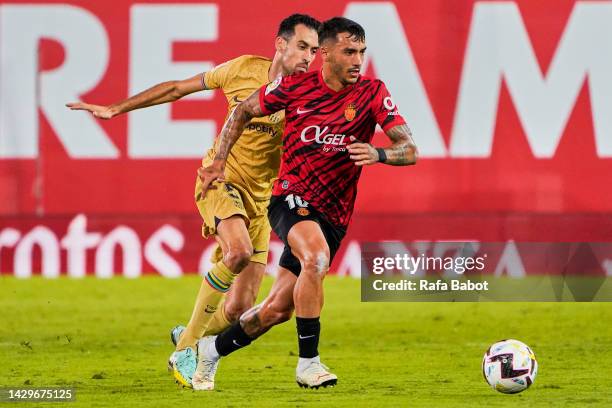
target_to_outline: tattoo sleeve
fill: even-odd
[[[240,319],[240,324],[245,333],[250,337],[254,339],[260,336],[270,329],[270,327],[263,327],[263,326],[259,317],[259,312],[262,306],[263,305],[259,304],[244,312]]]
[[[258,90],[237,106],[227,120],[219,136],[219,140],[215,160],[219,160],[225,162],[232,147],[242,133],[247,123],[254,117],[259,117],[264,116],[261,110],[259,99],[259,95],[260,91]]]
[[[396,126],[388,130],[386,134],[392,142],[391,146],[385,148],[384,150],[387,157],[384,163],[386,164],[400,166],[416,164],[418,154],[416,146],[412,138],[411,131],[406,124]]]

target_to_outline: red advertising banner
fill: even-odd
[[[49,277],[68,276],[77,278],[91,274],[101,278],[116,276],[138,277],[144,274],[156,274],[171,278],[193,273],[205,273],[211,268],[210,257],[216,246],[213,239],[205,241],[200,237],[200,222],[198,216],[137,216],[125,217],[76,214],[74,217],[50,216],[41,221],[34,218],[0,219],[0,275],[8,273],[24,278],[34,275]],[[518,277],[546,272],[540,266],[549,256],[547,246],[522,246],[538,236],[541,241],[564,242],[586,242],[594,236],[609,233],[609,217],[598,215],[567,216],[499,215],[480,216],[464,215],[448,215],[360,216],[355,219],[331,267],[331,274],[360,277],[364,248],[374,242],[418,255],[434,251],[459,257],[455,252],[467,242],[502,242],[504,256],[490,257],[488,268],[496,274]],[[612,275],[612,243],[603,244],[599,258],[587,265],[586,274]],[[274,276],[284,245],[274,237],[270,244],[267,271]],[[513,240],[507,240],[508,231],[512,231]],[[449,246],[449,242],[457,242],[458,247]],[[579,266],[575,266],[572,274],[579,272]]]

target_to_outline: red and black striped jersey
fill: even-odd
[[[279,175],[273,189],[272,195],[298,195],[326,217],[328,221],[337,226],[347,228],[353,211],[361,169],[349,156],[346,146],[355,142],[370,143],[378,123],[385,131],[395,126],[405,124],[384,83],[377,79],[360,76],[357,82],[337,92],[329,88],[323,80],[320,70],[280,78],[260,89],[260,103],[262,112],[267,115],[284,109],[286,121],[283,139],[283,150]]]

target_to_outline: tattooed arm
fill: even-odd
[[[418,153],[417,148],[412,138],[412,133],[406,124],[391,127],[386,133],[393,144],[385,148],[376,148],[367,143],[355,143],[348,146],[350,157],[358,166],[369,165],[381,162],[389,165],[402,166],[416,164]]]
[[[406,124],[396,126],[388,130],[386,134],[392,142],[391,146],[381,149],[387,159],[381,161],[386,164],[399,166],[404,165],[411,165],[416,164],[418,153],[416,145],[412,138],[412,133]],[[382,160],[380,152],[377,148],[378,158],[376,159]]]
[[[247,123],[254,117],[259,117],[264,116],[261,110],[259,99],[260,90],[256,91],[244,101],[237,105],[225,123],[223,128],[220,134],[215,156],[212,165],[198,169],[198,174],[202,184],[202,191],[215,188],[211,185],[215,181],[223,181],[223,175],[225,166],[230,150],[242,133]]]

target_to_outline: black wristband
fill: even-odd
[[[376,152],[377,151],[379,156],[378,161],[379,162],[384,163],[387,159],[386,153],[384,149],[382,148],[376,148]]]

